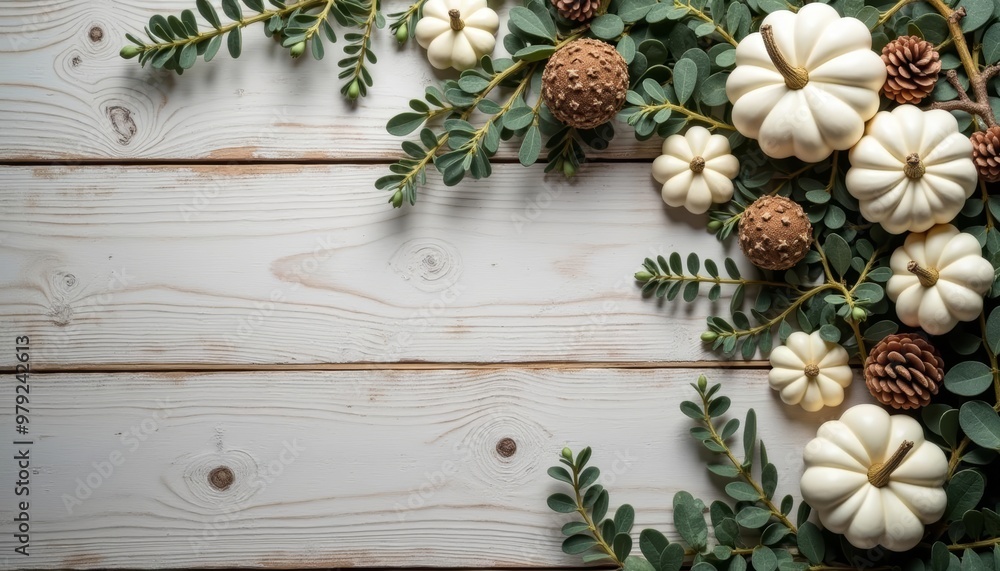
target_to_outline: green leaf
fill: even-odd
[[[725,491],[729,496],[738,501],[756,501],[761,499],[760,495],[757,491],[751,484],[741,481],[731,482],[725,486]]]
[[[772,550],[765,546],[758,546],[753,551],[751,559],[754,571],[776,571],[778,563],[777,558]]]
[[[963,396],[977,396],[992,386],[993,382],[993,374],[989,366],[983,363],[975,361],[965,361],[953,366],[944,377],[945,387],[952,393]]]
[[[983,37],[982,44],[982,54],[988,65],[1000,61],[1000,23],[993,23],[986,31]]]
[[[850,267],[851,257],[851,249],[844,238],[838,234],[832,233],[827,237],[823,248],[831,269],[842,278]]]
[[[680,571],[684,563],[685,551],[682,545],[678,543],[671,543],[664,548],[660,556],[658,563],[659,571]]]
[[[210,40],[206,49],[203,56],[205,62],[210,62],[214,58],[222,44],[222,35],[217,35]]]
[[[511,9],[509,16],[509,23],[524,33],[537,38],[547,40],[551,42],[555,42],[555,37],[536,14],[528,8],[521,6],[517,6]]]
[[[603,520],[607,512],[609,505],[609,493],[605,490],[602,489],[593,505],[592,511],[593,519],[597,521]]]
[[[669,544],[669,542],[665,536],[657,530],[648,528],[641,531],[639,542],[640,550],[647,559],[652,562],[658,562],[660,555]]]
[[[839,343],[841,336],[841,331],[835,326],[830,324],[822,325],[819,330],[820,337],[826,341],[834,343]]]
[[[761,537],[761,542],[765,545],[775,545],[788,535],[791,531],[786,525],[776,522],[768,526],[764,531]]]
[[[796,538],[798,550],[814,565],[818,565],[823,562],[825,555],[825,542],[821,531],[814,523],[806,521],[799,526]]]
[[[968,32],[972,31],[986,24],[991,18],[996,8],[994,4],[993,0],[960,0],[956,8],[966,8],[966,15],[959,22],[963,31]]]
[[[598,38],[606,40],[611,40],[619,36],[624,30],[624,23],[621,17],[617,15],[608,13],[610,14],[604,14],[596,18],[591,22],[590,27],[591,32]]]
[[[216,11],[212,5],[208,0],[196,0],[196,5],[199,12],[206,21],[216,29],[221,28],[221,22]]]
[[[519,161],[522,165],[527,166],[533,164],[538,158],[541,151],[542,145],[540,129],[537,125],[532,125],[525,134],[520,147],[518,155]]]
[[[956,473],[949,482],[947,488],[947,506],[944,516],[945,521],[960,519],[965,512],[976,507],[984,494],[986,482],[983,476],[975,470],[968,469]]]
[[[584,552],[597,545],[597,541],[589,535],[579,534],[568,537],[562,542],[562,551],[568,554],[579,554]]]
[[[736,522],[743,527],[751,529],[757,529],[762,527],[767,524],[771,516],[771,511],[755,506],[747,506],[740,510],[736,515]]]
[[[992,353],[996,354],[1000,354],[1000,308],[994,308],[991,312],[987,320],[985,336],[985,340]]]
[[[197,58],[197,49],[195,43],[189,43],[184,45],[180,52],[178,60],[178,64],[181,69],[188,69],[193,66]]]
[[[547,502],[548,506],[554,511],[561,513],[571,513],[577,511],[577,506],[575,501],[567,495],[562,493],[557,493],[548,497]]]
[[[756,415],[755,411],[751,408],[747,412],[744,424],[743,439],[743,444],[745,455],[744,464],[750,465],[753,459],[757,436]]]
[[[614,536],[612,544],[613,550],[617,559],[622,560],[626,559],[631,551],[632,547],[632,540],[629,534],[625,533],[619,533]],[[605,522],[606,526],[609,522]]]
[[[585,532],[585,531],[589,530],[589,525],[584,522],[568,522],[563,525],[561,531],[563,535],[570,536]]]
[[[732,279],[740,279],[741,275],[738,267],[735,263],[731,258],[726,258],[724,262],[725,267],[727,272]]]
[[[386,128],[389,133],[396,136],[405,136],[412,132],[421,126],[426,119],[426,115],[422,113],[417,113],[407,112],[392,117],[388,122]]]
[[[986,401],[969,401],[962,405],[959,414],[959,423],[963,431],[975,443],[983,447],[995,450],[1000,449],[1000,417],[994,409]]]
[[[580,472],[578,485],[581,490],[588,487],[597,481],[600,475],[600,470],[594,466],[585,468],[581,473]]]
[[[707,544],[708,536],[708,527],[698,503],[690,493],[681,491],[675,494],[673,500],[673,518],[676,530],[689,545],[697,551],[701,551]]]
[[[235,0],[222,0],[222,5],[223,11],[231,20],[238,21],[242,19],[242,12],[239,3]]]
[[[777,469],[774,464],[769,463],[765,463],[761,471],[761,484],[766,496],[768,499],[772,498],[776,490],[778,479],[778,474]],[[761,448],[763,451],[763,443]]]
[[[679,104],[684,105],[693,93],[698,80],[698,66],[694,61],[688,58],[684,58],[676,62],[673,71],[673,83],[675,94]]]
[[[513,60],[522,60],[528,62],[534,62],[543,60],[555,53],[555,47],[548,45],[531,45],[517,51],[513,56]]]
[[[625,559],[623,567],[624,571],[657,571],[655,567],[645,559],[635,556],[630,556]]]
[[[722,105],[728,102],[725,88],[728,77],[728,72],[719,72],[710,76],[703,81],[699,88],[699,98],[703,104],[711,106]]]
[[[635,512],[633,507],[628,504],[624,504],[615,511],[614,522],[619,533],[629,533],[631,530],[634,523]]]
[[[242,43],[241,29],[237,27],[230,32],[227,37],[227,44],[228,50],[232,58],[239,58],[241,53]]]

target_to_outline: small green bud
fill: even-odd
[[[120,56],[125,59],[131,59],[139,55],[141,51],[137,46],[131,45],[125,45],[120,51]]]
[[[570,448],[568,447],[564,447],[561,452],[562,457],[569,461],[572,461],[572,452]]]
[[[571,161],[564,161],[562,168],[564,174],[567,178],[571,178],[575,175],[577,171],[575,166],[573,165]]]
[[[852,311],[852,317],[855,321],[859,322],[864,321],[867,317],[867,311],[860,307],[854,307]]]
[[[708,222],[707,227],[708,230],[713,233],[717,232],[723,227],[723,223],[717,220],[713,220]]]
[[[697,384],[699,392],[704,392],[707,388],[707,378],[703,374],[699,376]]]
[[[395,37],[398,43],[402,44],[406,42],[409,36],[408,33],[408,27],[406,23],[404,23],[396,30]]]
[[[701,340],[704,342],[714,342],[718,337],[718,333],[711,331],[706,331],[701,334]]]
[[[306,43],[304,41],[296,44],[291,47],[290,50],[291,57],[296,58],[300,57],[305,51],[306,47]]]
[[[354,80],[350,85],[347,94],[348,99],[355,100],[359,97],[360,93],[360,87],[357,80]]]
[[[635,279],[640,282],[646,282],[650,280],[654,275],[646,271],[642,270],[635,273]]]
[[[401,208],[403,201],[403,195],[402,191],[396,191],[392,197],[391,202],[394,208]]]

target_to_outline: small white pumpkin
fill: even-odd
[[[976,238],[970,234],[960,232],[951,224],[935,226],[925,233],[908,235],[903,245],[895,250],[890,259],[891,277],[886,285],[886,293],[896,305],[897,316],[905,325],[921,328],[931,335],[940,335],[949,332],[960,321],[975,320],[983,310],[983,295],[993,286],[994,270],[990,262],[983,258],[981,248]]]
[[[793,332],[787,339],[784,345],[776,348],[770,354],[771,370],[768,377],[770,387],[778,391],[783,402],[792,405],[798,404],[807,411],[814,412],[826,406],[838,406],[844,401],[844,389],[850,385],[854,375],[848,364],[849,358],[847,351],[840,345],[823,340],[818,331],[813,333]]]
[[[499,28],[499,17],[495,11],[487,7],[487,0],[427,0],[422,7],[422,15],[415,28],[415,36],[420,46],[426,49],[429,62],[437,69],[453,68],[459,71],[475,67],[482,56],[492,52],[496,43],[495,36]]]
[[[796,157],[805,162],[817,162],[826,158],[835,150],[845,150],[857,143],[864,133],[864,123],[879,111],[879,91],[886,79],[886,68],[879,55],[872,51],[872,37],[866,25],[856,18],[842,17],[829,5],[817,2],[803,6],[796,14],[785,10],[774,11],[763,19],[760,30],[744,38],[736,47],[736,66],[726,82],[727,97],[734,104],[732,116],[734,125],[741,134],[757,140],[765,154],[775,158]]]
[[[705,127],[693,126],[684,135],[676,134],[667,138],[662,145],[662,154],[653,161],[652,172],[654,179],[663,185],[661,194],[665,203],[674,207],[682,206],[694,214],[705,213],[713,203],[724,203],[732,198],[734,190],[732,179],[738,175],[740,166],[738,159],[732,154],[728,139],[721,135],[713,135]]]
[[[961,210],[977,186],[978,176],[972,157],[972,142],[959,131],[957,120],[951,113],[941,110],[924,111],[912,105],[902,105],[891,111],[879,112],[869,123],[865,135],[850,151],[851,166],[846,175],[846,186],[850,194],[859,200],[861,212],[866,219],[881,224],[886,231],[895,234],[927,231],[932,225],[950,223]]]
[[[946,509],[947,499],[943,486],[948,470],[948,459],[935,444],[925,441],[921,424],[907,415],[891,415],[877,405],[865,404],[852,407],[837,420],[825,422],[818,430],[817,437],[808,443],[804,451],[805,470],[799,482],[803,498],[815,510],[822,524],[831,531],[842,534],[855,547],[866,549],[881,545],[892,551],[905,551],[917,545],[924,535],[924,526],[940,519]]]

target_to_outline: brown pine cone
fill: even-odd
[[[882,91],[887,98],[901,104],[916,104],[930,94],[938,78],[941,68],[940,56],[932,44],[916,36],[902,36],[888,43],[883,49],[881,57],[886,66],[888,74]]]
[[[560,15],[568,20],[583,23],[588,21],[593,18],[600,4],[600,0],[550,0],[557,10]]]
[[[1000,126],[993,126],[984,131],[979,131],[972,134],[970,138],[973,145],[973,158],[980,176],[985,182],[1000,182]]]
[[[873,396],[881,403],[897,409],[914,409],[926,406],[937,393],[944,377],[943,362],[937,349],[921,336],[916,334],[894,334],[886,337],[872,349],[865,363],[864,372],[867,387]]]

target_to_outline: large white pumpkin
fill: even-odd
[[[437,69],[453,68],[457,70],[465,70],[476,66],[482,56],[492,52],[496,43],[495,35],[499,28],[499,18],[496,12],[487,7],[487,0],[427,0],[423,5],[421,18],[415,28],[415,36],[420,46],[426,49],[429,62]]]
[[[762,21],[761,32],[750,34],[736,47],[736,66],[726,82],[728,99],[733,103],[733,123],[741,134],[757,140],[765,154],[775,158],[796,157],[807,162],[817,162],[826,158],[835,150],[845,150],[857,143],[864,133],[864,123],[879,110],[879,91],[888,75],[880,56],[871,50],[872,36],[864,23],[854,18],[840,16],[834,8],[819,2],[805,5],[796,13],[783,10],[771,13]]]
[[[866,134],[850,151],[851,167],[846,174],[846,185],[850,194],[859,200],[861,212],[867,220],[880,223],[889,233],[924,232],[934,225],[950,223],[960,211],[977,186],[978,176],[972,157],[972,142],[959,131],[957,121],[951,113],[943,110],[922,110],[912,105],[902,105],[891,111],[879,112],[868,124]]]
[[[991,263],[982,257],[982,250],[976,238],[970,234],[961,232],[951,224],[935,226],[925,233],[908,235],[903,245],[895,250],[890,259],[892,274],[886,285],[886,293],[896,304],[897,315],[903,323],[912,327],[920,327],[932,335],[940,335],[948,332],[960,321],[970,321],[978,318],[983,309],[983,295],[993,286],[994,270]]]
[[[879,406],[864,404],[850,408],[838,420],[825,422],[819,429],[816,438],[808,443],[804,451],[805,470],[799,482],[803,499],[812,506],[827,529],[842,534],[855,547],[866,549],[881,545],[892,551],[905,551],[917,545],[923,537],[925,526],[940,519],[946,509],[947,499],[943,486],[948,470],[948,459],[935,444],[925,441],[921,424],[907,415],[891,415]]]

